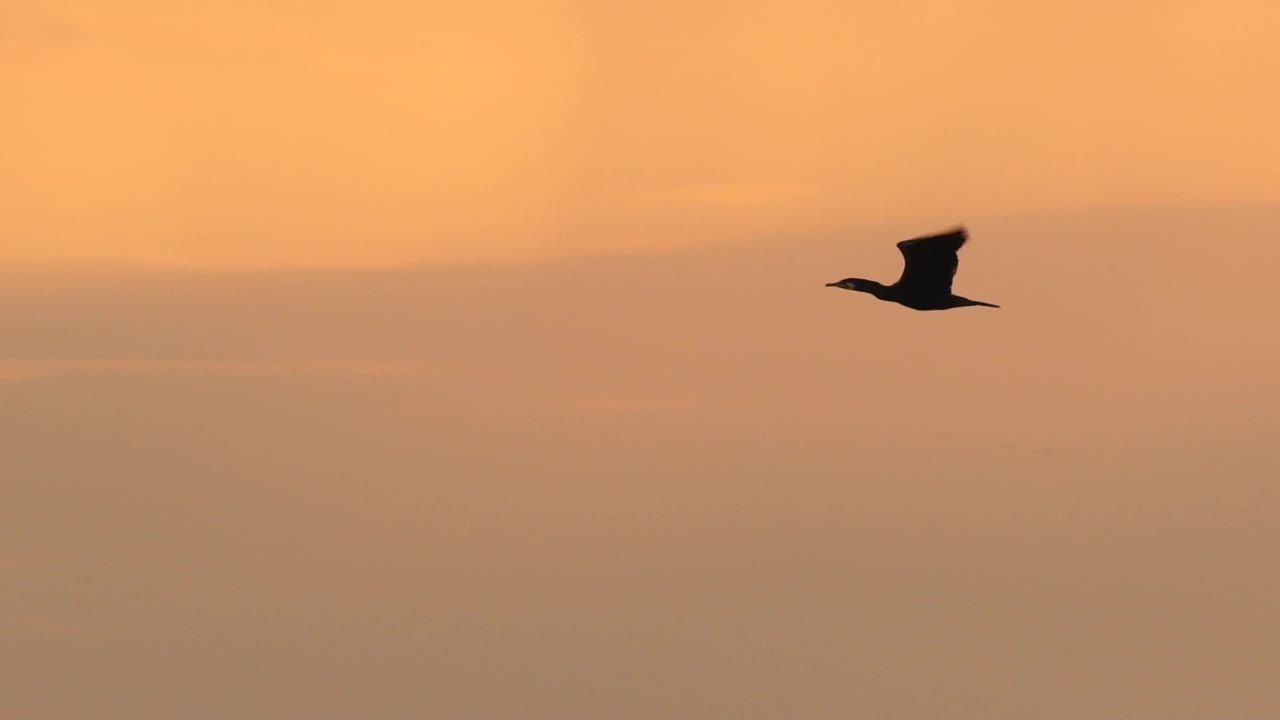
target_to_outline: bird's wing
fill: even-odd
[[[950,294],[954,276],[958,268],[958,251],[967,241],[967,231],[962,227],[944,233],[914,238],[900,242],[896,245],[904,256],[905,266],[897,286],[922,292]]]

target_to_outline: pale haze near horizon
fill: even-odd
[[[486,3],[469,10],[370,2],[359,8],[229,3],[200,12],[144,2],[33,4],[3,11],[3,70],[23,100],[4,118],[6,169],[0,228],[0,472],[8,500],[0,509],[0,714],[20,718],[921,718],[1272,718],[1280,708],[1277,557],[1280,334],[1272,279],[1279,229],[1275,11],[1268,3],[1121,3],[1099,10],[1006,3],[601,5]],[[892,282],[901,266],[893,241],[964,221],[972,230],[955,289],[1005,307],[922,314],[821,285],[852,274]]]

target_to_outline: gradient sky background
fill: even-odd
[[[0,384],[0,716],[22,720],[383,718],[700,720],[777,718],[1270,720],[1279,714],[1280,558],[1280,331],[1274,282],[1280,235],[1280,8],[1272,2],[627,2],[223,2],[201,7],[145,0],[0,5]],[[896,240],[965,222],[971,230],[956,291],[1005,307],[921,314],[821,286],[846,275],[897,278]]]

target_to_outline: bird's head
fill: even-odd
[[[826,287],[835,287],[853,291],[870,292],[873,286],[879,285],[879,283],[859,278],[847,278],[837,282],[827,283]]]

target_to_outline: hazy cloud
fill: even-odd
[[[674,395],[670,396],[643,394],[611,393],[600,393],[571,396],[563,399],[561,404],[575,412],[585,415],[625,415],[677,413],[698,409],[702,404],[693,397]]]
[[[102,358],[98,359],[10,359],[0,360],[0,382],[19,382],[75,374],[133,374],[157,372],[252,376],[263,376],[289,374],[333,375],[346,375],[372,377],[425,377],[437,374],[437,368],[422,363],[317,361],[241,361],[173,360],[149,358]]]

